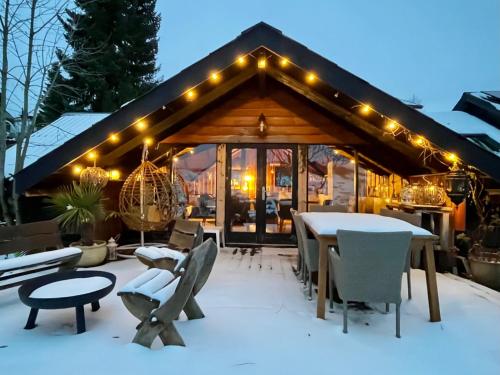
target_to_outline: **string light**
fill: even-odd
[[[447,153],[445,156],[445,158],[449,161],[454,163],[458,161],[458,157],[457,154],[450,152],[452,153]]]
[[[119,141],[119,137],[116,133],[112,133],[111,135],[110,133],[109,140],[113,143],[117,143]]]
[[[173,161],[176,162],[178,162],[179,158],[177,157],[173,157]]]
[[[74,175],[80,175],[80,173],[81,173],[83,169],[81,165],[75,165],[74,167],[73,165],[72,171]]]
[[[195,99],[197,95],[196,91],[193,89],[189,89],[186,93],[186,97],[188,101],[191,101]]]
[[[143,141],[145,145],[150,146],[153,144],[154,140],[150,137],[145,137]]]
[[[280,62],[280,66],[283,67],[283,68],[288,66],[290,62],[291,61],[287,58],[283,57],[284,58],[281,58]]]
[[[361,106],[361,113],[365,115],[369,114],[372,110],[371,106],[367,104],[365,104]]]
[[[420,136],[419,136],[415,139],[414,144],[421,147],[425,147],[427,143],[426,139],[424,137]]]
[[[136,125],[135,125],[138,130],[142,131],[146,129],[147,127],[147,123],[145,121],[141,120],[137,122]]]
[[[307,82],[312,84],[313,83],[317,80],[317,75],[315,73],[311,72],[307,74],[306,78]]]
[[[386,129],[393,133],[398,130],[399,126],[397,123],[397,122],[391,120],[391,121],[388,122],[386,126]]]
[[[87,158],[92,161],[97,159],[97,153],[94,151],[89,151],[87,154]]]
[[[219,82],[221,78],[219,73],[215,72],[212,72],[210,75],[210,79],[212,83],[217,83]]]
[[[109,174],[109,179],[112,180],[116,181],[120,179],[121,175],[121,173],[120,171],[116,169],[111,169],[113,170],[110,170],[108,174]]]
[[[189,152],[190,154],[194,154],[195,153],[194,149],[191,149]]]
[[[245,65],[247,61],[246,56],[242,55],[238,57],[236,61],[238,65],[243,66]]]
[[[267,65],[267,61],[265,57],[262,57],[258,59],[258,61],[257,65],[259,69],[265,69]]]

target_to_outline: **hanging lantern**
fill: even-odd
[[[149,161],[144,160],[139,167],[130,174],[125,181],[120,192],[119,199],[119,208],[122,219],[130,229],[140,231],[157,231],[164,230],[167,225],[175,216],[177,212],[177,198],[172,184],[166,171],[159,168]]]
[[[445,178],[446,186],[446,193],[453,203],[457,205],[461,203],[465,198],[468,192],[468,180],[466,172],[458,167],[456,162],[454,163],[449,172]]]
[[[80,184],[89,184],[101,187],[101,188],[105,187],[109,179],[109,173],[105,170],[99,167],[94,166],[92,167],[87,167],[81,171],[80,176]]]

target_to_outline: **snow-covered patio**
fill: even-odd
[[[439,294],[443,321],[439,323],[429,323],[424,272],[419,270],[413,272],[413,300],[406,300],[406,284],[403,282],[402,339],[394,337],[394,306],[389,315],[383,314],[384,306],[374,306],[374,311],[349,311],[349,334],[343,334],[341,308],[337,305],[324,321],[315,318],[316,302],[307,300],[291,268],[296,250],[264,248],[262,252],[251,256],[250,252],[233,254],[232,248],[222,250],[209,280],[197,298],[206,315],[206,319],[187,321],[183,316],[176,326],[186,342],[186,347],[162,347],[158,341],[154,351],[131,343],[138,321],[125,309],[116,293],[121,286],[144,270],[144,265],[133,259],[109,263],[99,268],[117,274],[117,285],[114,291],[101,301],[101,309],[93,314],[86,306],[87,332],[76,336],[74,309],[39,312],[38,327],[31,331],[23,330],[29,311],[19,300],[16,288],[0,292],[0,374],[133,374],[152,373],[175,374],[319,374],[323,373],[424,374],[500,374],[500,294],[463,279],[448,275],[438,274]]]

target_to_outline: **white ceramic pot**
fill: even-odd
[[[106,241],[95,241],[94,245],[90,246],[82,246],[79,242],[75,242],[70,245],[82,249],[82,255],[76,267],[90,267],[97,266],[103,263],[106,259],[107,253]]]

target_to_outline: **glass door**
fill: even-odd
[[[237,243],[275,244],[286,243],[291,243],[292,225],[290,209],[297,206],[296,184],[297,180],[297,162],[295,145],[280,146],[276,145],[228,145],[227,149],[226,218],[226,232],[228,242]]]

